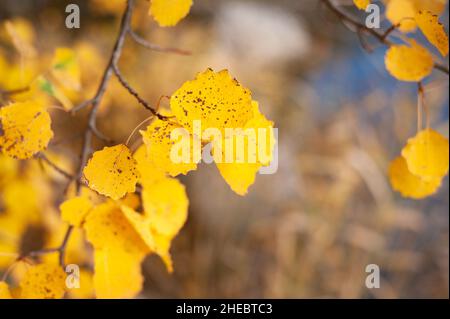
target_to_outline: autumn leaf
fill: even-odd
[[[0,118],[1,122],[0,131],[0,150],[6,155],[20,159],[26,159],[31,157],[38,152],[44,150],[53,136],[51,128],[51,121],[49,113],[45,110],[43,106],[36,102],[19,102],[5,106],[0,109]]]
[[[417,23],[420,29],[428,40],[435,46],[444,57],[448,55],[449,45],[449,41],[443,25],[439,21],[437,16],[428,11],[419,11],[415,17]]]
[[[178,142],[182,143],[187,143],[189,147],[188,151],[191,150],[193,143],[193,138],[186,129],[185,130],[178,125],[170,121],[156,119],[149,125],[145,131],[140,131],[147,150],[147,159],[150,165],[160,171],[168,174],[172,176],[176,176],[180,174],[187,174],[189,171],[197,169],[197,163],[199,159],[194,161],[193,152],[190,151],[190,156],[183,162],[180,160],[179,162],[175,161],[170,153],[174,150],[175,140],[171,138],[171,135],[177,128],[183,135],[185,139]]]
[[[389,178],[393,189],[401,193],[405,197],[416,199],[422,199],[429,196],[434,194],[437,190],[441,184],[441,178],[435,178],[426,180],[418,176],[412,174],[408,169],[406,162],[404,158],[400,156],[393,161],[390,165],[389,170]]]
[[[130,298],[135,296],[142,288],[143,279],[141,274],[140,265],[143,259],[149,250],[117,205],[112,201],[96,206],[87,217],[83,227],[85,230],[88,241],[94,246],[94,276],[93,280],[97,298]],[[126,280],[118,280],[118,278],[126,278]]]
[[[149,11],[149,14],[153,16],[160,26],[166,27],[175,25],[188,14],[193,2],[192,0],[151,0]]]
[[[413,40],[411,40],[409,45],[394,45],[390,47],[385,56],[385,64],[386,68],[391,75],[401,81],[418,82],[430,75],[434,66],[433,56],[423,47]]]
[[[20,298],[27,299],[58,299],[63,297],[65,292],[65,281],[66,275],[63,269],[58,264],[47,264],[42,264],[34,265],[29,267],[24,277],[19,285],[20,289]]]
[[[67,200],[63,203],[60,206],[61,213],[61,217],[63,220],[71,225],[78,227],[81,225],[87,215],[90,211],[92,209],[93,205],[89,199],[85,197],[75,197]]]
[[[103,150],[95,152],[83,171],[88,183],[89,187],[103,195],[109,196],[113,199],[119,199],[129,192],[134,192],[136,183],[138,179],[138,173],[136,167],[136,161],[134,160],[130,151],[125,145],[120,144],[112,147],[105,147]]]
[[[193,120],[201,120],[201,130],[206,130],[209,128],[216,128],[220,130],[226,127],[230,128],[243,127],[247,121],[252,118],[252,107],[251,92],[245,88],[236,80],[232,78],[227,70],[223,70],[219,72],[214,72],[211,68],[197,75],[194,80],[185,82],[176,92],[172,94],[170,101],[171,110],[181,124],[193,132]]]
[[[437,178],[439,179],[443,177],[448,173],[449,165],[449,144],[448,139],[432,129],[421,130],[415,137],[408,140],[407,144],[402,151],[402,155],[406,160],[408,168],[411,173],[424,179],[428,179],[433,180]]]
[[[53,76],[65,87],[75,90],[79,90],[81,87],[81,73],[78,61],[76,54],[72,49],[68,48],[57,48],[54,55],[51,65],[51,71]]]
[[[3,281],[0,281],[0,299],[12,299],[11,293],[10,292],[9,287],[7,283]]]
[[[361,10],[365,10],[370,3],[370,0],[353,0],[354,3],[357,8]]]
[[[274,143],[273,122],[268,120],[260,113],[258,103],[253,100],[253,118],[247,122],[243,129],[235,130],[233,136],[224,136],[219,151],[218,151],[214,140],[213,147],[214,158],[221,160],[216,162],[217,167],[221,175],[229,185],[233,191],[240,195],[245,195],[251,185],[255,182],[256,174],[262,166],[269,165],[273,157]],[[232,157],[227,160],[227,144],[230,143],[232,150]],[[219,156],[216,152],[222,153]]]

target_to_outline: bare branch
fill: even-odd
[[[36,158],[45,162],[57,172],[66,178],[70,180],[73,180],[74,176],[61,168],[51,161],[44,153],[41,152],[35,155]]]
[[[152,43],[143,38],[133,31],[133,30],[129,29],[129,34],[134,41],[140,45],[150,50],[167,53],[172,53],[182,55],[191,55],[191,52],[184,50],[176,48],[172,48],[168,47],[168,48]]]
[[[123,87],[127,89],[130,94],[135,97],[137,101],[154,115],[160,119],[166,119],[166,117],[160,114],[156,111],[156,109],[149,105],[149,103],[144,100],[130,85],[124,78],[121,73],[117,66],[118,65],[113,65],[113,70],[120,83],[121,83]]]

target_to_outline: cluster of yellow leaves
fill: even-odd
[[[437,132],[431,129],[427,129],[419,132],[415,137],[411,138],[403,149],[401,155],[392,162],[389,169],[389,175],[392,187],[406,197],[417,199],[424,198],[433,194],[437,191],[441,184],[443,178],[447,175],[449,166],[449,143],[447,139]]]
[[[445,0],[432,0],[428,1],[412,0],[389,0],[387,3],[386,14],[387,18],[402,32],[412,32],[418,27],[431,44],[436,47],[440,54],[444,57],[448,55],[449,45],[448,37],[443,26],[438,19],[438,15],[442,12],[445,7]],[[418,82],[431,74],[434,66],[434,60],[432,54],[424,47],[412,39],[408,39],[406,44],[396,44],[391,46],[387,52],[385,58],[386,68],[392,76],[402,81]]]
[[[234,157],[231,161],[223,163],[222,146],[228,142],[233,145],[234,150],[233,154],[236,154],[237,142],[239,138],[239,133],[227,138],[225,132],[226,128],[241,129],[241,138],[247,129],[257,132],[258,128],[265,128],[271,138],[266,139],[273,142],[273,123],[267,120],[259,111],[257,102],[251,100],[251,92],[240,84],[237,80],[232,78],[226,69],[218,72],[209,69],[198,74],[194,80],[186,82],[171,96],[170,105],[172,112],[181,125],[194,134],[193,121],[201,121],[201,137],[203,143],[212,143],[213,147],[214,159],[220,159],[216,163],[221,174],[233,190],[238,194],[245,195],[249,186],[253,184],[257,172],[261,166],[268,165],[270,161],[261,162],[259,158],[255,163]],[[204,132],[211,128],[215,128],[221,132],[221,136],[205,136]],[[252,141],[246,139],[244,146],[244,154],[248,153],[248,146]],[[274,146],[272,142],[267,150],[271,155]],[[194,140],[200,137],[193,135]]]
[[[172,139],[171,134],[175,129],[184,128],[184,138],[189,141],[188,146],[192,149],[195,143],[212,143],[214,156],[219,171],[231,188],[238,194],[242,195],[246,194],[249,186],[253,184],[258,170],[263,166],[269,165],[271,160],[274,147],[273,124],[260,113],[257,101],[252,101],[250,91],[230,76],[227,70],[218,72],[209,69],[197,75],[194,80],[185,82],[171,97],[170,102],[172,116],[167,119],[155,119],[145,130],[141,132],[148,156],[145,162],[138,164],[127,147],[122,144],[111,147],[106,147],[102,150],[95,152],[84,169],[84,175],[90,188],[115,200],[120,199],[128,193],[134,192],[137,181],[142,174],[147,175],[146,169],[138,169],[145,166],[164,175],[176,176],[196,169],[199,158],[195,158],[193,149],[190,153],[189,162],[174,163],[171,152],[175,143]],[[266,143],[265,148],[267,154],[258,154],[253,162],[245,158],[238,158],[236,149],[240,138],[244,138],[243,154],[254,153]],[[233,154],[234,158],[225,162],[221,145],[231,143],[234,149]],[[217,129],[221,136],[206,136],[202,133],[212,128]],[[238,133],[228,137],[225,133],[227,128],[237,129]],[[192,125],[197,120],[201,123],[201,131],[197,133]],[[267,134],[261,142],[256,140],[261,135],[257,133],[260,128]],[[251,136],[246,139],[246,131],[253,131],[253,141]],[[249,145],[256,146],[254,150],[249,149]]]

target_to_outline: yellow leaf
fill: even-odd
[[[120,207],[128,220],[145,243],[150,250],[160,256],[165,264],[168,271],[170,274],[173,270],[173,267],[171,257],[169,252],[171,243],[171,241],[175,235],[169,236],[158,233],[156,229],[152,227],[152,221],[149,217],[144,215],[137,212],[133,209],[124,205]]]
[[[216,162],[219,172],[234,192],[240,195],[245,195],[250,187],[255,181],[256,174],[262,166],[269,165],[273,157],[273,152],[275,144],[273,132],[273,123],[265,118],[260,112],[258,107],[258,103],[253,101],[253,118],[246,123],[244,129],[235,130],[233,136],[225,136],[219,149],[219,153],[223,153],[217,158],[221,160]],[[231,155],[227,160],[227,154],[229,150],[226,146],[232,144],[233,149]],[[213,145],[214,158],[216,159],[217,148]]]
[[[85,197],[75,197],[65,201],[65,202],[60,205],[61,217],[63,220],[71,225],[78,227],[81,225],[85,218],[92,208],[93,206],[89,199]]]
[[[167,178],[163,170],[159,170],[155,165],[149,158],[147,154],[147,147],[144,143],[136,150],[133,156],[137,163],[137,168],[140,176],[139,181],[143,186],[150,185],[161,179]],[[131,205],[126,205],[129,206]]]
[[[443,25],[439,21],[437,16],[428,11],[419,11],[416,15],[415,19],[419,27],[425,36],[439,51],[444,57],[448,54],[449,48],[449,41]]]
[[[427,51],[428,50],[415,42],[412,39],[410,45],[394,45],[390,47],[385,56],[385,62],[386,68],[391,75],[401,81],[418,82],[429,75],[430,75],[434,66],[433,56]]]
[[[0,281],[0,299],[12,299],[11,293],[10,292],[9,287],[7,283],[3,281]]]
[[[20,159],[26,159],[31,157],[38,152],[44,150],[53,136],[51,128],[51,121],[49,113],[40,104],[33,102],[20,102],[11,104],[0,109],[0,118],[1,122],[0,129],[0,150],[6,155]]]
[[[103,195],[105,195],[117,200],[122,197],[128,192],[134,192],[138,177],[138,173],[136,167],[136,162],[133,158],[129,149],[124,144],[120,144],[112,147],[105,147],[103,150],[95,152],[84,169],[84,175],[88,181],[89,187],[94,190]]]
[[[149,10],[149,14],[153,16],[160,26],[166,27],[175,25],[188,14],[192,5],[193,0],[151,0],[151,2]]]
[[[353,0],[354,3],[357,8],[361,10],[365,10],[370,3],[370,0]]]
[[[193,146],[193,139],[186,130],[185,130],[178,125],[170,121],[156,119],[147,127],[146,131],[140,131],[147,149],[147,158],[150,164],[154,166],[156,169],[175,177],[180,174],[187,174],[188,172],[197,168],[196,161],[193,160],[193,152],[190,152],[190,156],[183,162],[177,162],[172,158],[171,153],[176,141],[171,138],[171,134],[175,129],[179,129],[183,134],[182,138],[189,146]]]
[[[167,178],[154,184],[150,187],[143,188],[142,197],[145,216],[151,220],[152,227],[159,233],[165,235],[173,237],[177,234],[184,224],[186,222],[189,202],[187,197],[184,185],[176,179],[171,178]]]
[[[95,250],[94,255],[94,265],[95,273],[93,278],[96,296],[98,298],[131,298],[136,296],[142,288],[143,280],[141,273],[141,265],[144,255],[138,254],[132,254],[126,251],[120,250],[113,247],[105,247],[107,248]]]
[[[393,189],[401,193],[405,197],[416,199],[421,199],[431,195],[435,193],[439,187],[441,183],[441,179],[437,178],[426,180],[418,176],[414,175],[409,171],[407,166],[406,161],[403,157],[399,156],[391,164],[389,168],[389,176],[391,184]]]
[[[443,177],[447,174],[449,167],[449,144],[448,139],[432,129],[421,130],[415,137],[408,140],[407,144],[402,151],[402,155],[406,160],[409,171],[413,174],[427,180],[439,179]]]
[[[94,207],[88,215],[83,226],[86,232],[86,236],[89,242],[93,245],[95,249],[102,249],[106,247],[116,247],[134,254],[148,251],[141,239],[125,217],[119,207],[113,201],[109,201]]]
[[[76,54],[72,49],[68,48],[57,48],[54,54],[52,62],[51,71],[53,76],[65,87],[75,90],[79,90],[81,87],[81,77],[80,68]]]
[[[97,298],[130,298],[135,296],[142,288],[142,278],[140,265],[143,259],[149,250],[138,234],[119,208],[112,202],[108,202],[103,204],[96,206],[87,217],[83,226],[86,231],[86,236],[93,246],[95,250],[94,255],[94,285]],[[126,280],[119,280],[119,278],[126,278]]]
[[[95,293],[94,288],[93,277],[92,273],[83,269],[80,270],[79,283],[79,288],[72,288],[68,290],[69,296],[70,298],[75,299],[89,299],[94,297]]]
[[[60,88],[42,76],[39,76],[36,80],[32,82],[30,89],[30,93],[34,96],[31,97],[34,99],[40,98],[39,93],[44,93],[54,98],[61,103],[65,110],[71,110],[74,106],[72,102]]]
[[[66,275],[63,269],[58,264],[37,264],[39,265],[30,266],[20,284],[20,298],[27,299],[58,299],[63,297],[65,292],[65,283]]]
[[[447,0],[412,0],[410,1],[414,4],[417,11],[428,11],[435,15],[440,15],[444,10],[446,6]]]
[[[252,118],[252,107],[251,92],[245,88],[236,80],[231,77],[227,70],[223,70],[215,73],[212,69],[208,69],[204,72],[198,73],[195,79],[184,83],[171,97],[170,102],[171,110],[181,124],[193,132],[193,120],[200,120],[202,131],[211,128],[216,128],[220,130],[226,127],[230,128],[243,127],[247,121]]]
[[[411,32],[415,30],[417,26],[414,18],[416,13],[416,7],[413,1],[409,0],[390,0],[386,6],[386,16],[389,21],[394,25],[399,25],[398,29],[404,33]]]

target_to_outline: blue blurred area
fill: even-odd
[[[384,58],[387,48],[381,45],[371,53],[369,53],[363,49],[356,34],[354,34],[349,30],[349,35],[354,37],[330,55],[337,58],[327,60],[328,61],[319,72],[315,72],[311,75],[310,80],[314,88],[319,94],[321,109],[318,110],[318,116],[321,117],[335,111],[344,103],[355,103],[367,96],[369,93],[375,90],[382,90],[389,97],[401,90],[406,94],[410,93],[412,98],[417,97],[417,83],[412,83],[402,82],[395,79],[386,71],[384,64]],[[426,39],[420,31],[417,31],[413,34],[407,35],[425,46],[437,57],[444,61],[448,61],[447,57],[444,59],[439,53]],[[446,120],[449,116],[449,99],[448,94],[441,108],[442,112],[440,116],[440,120]],[[448,31],[448,6],[446,12],[440,19]],[[429,83],[429,78],[424,80],[424,84]],[[441,71],[433,71],[438,74]]]

